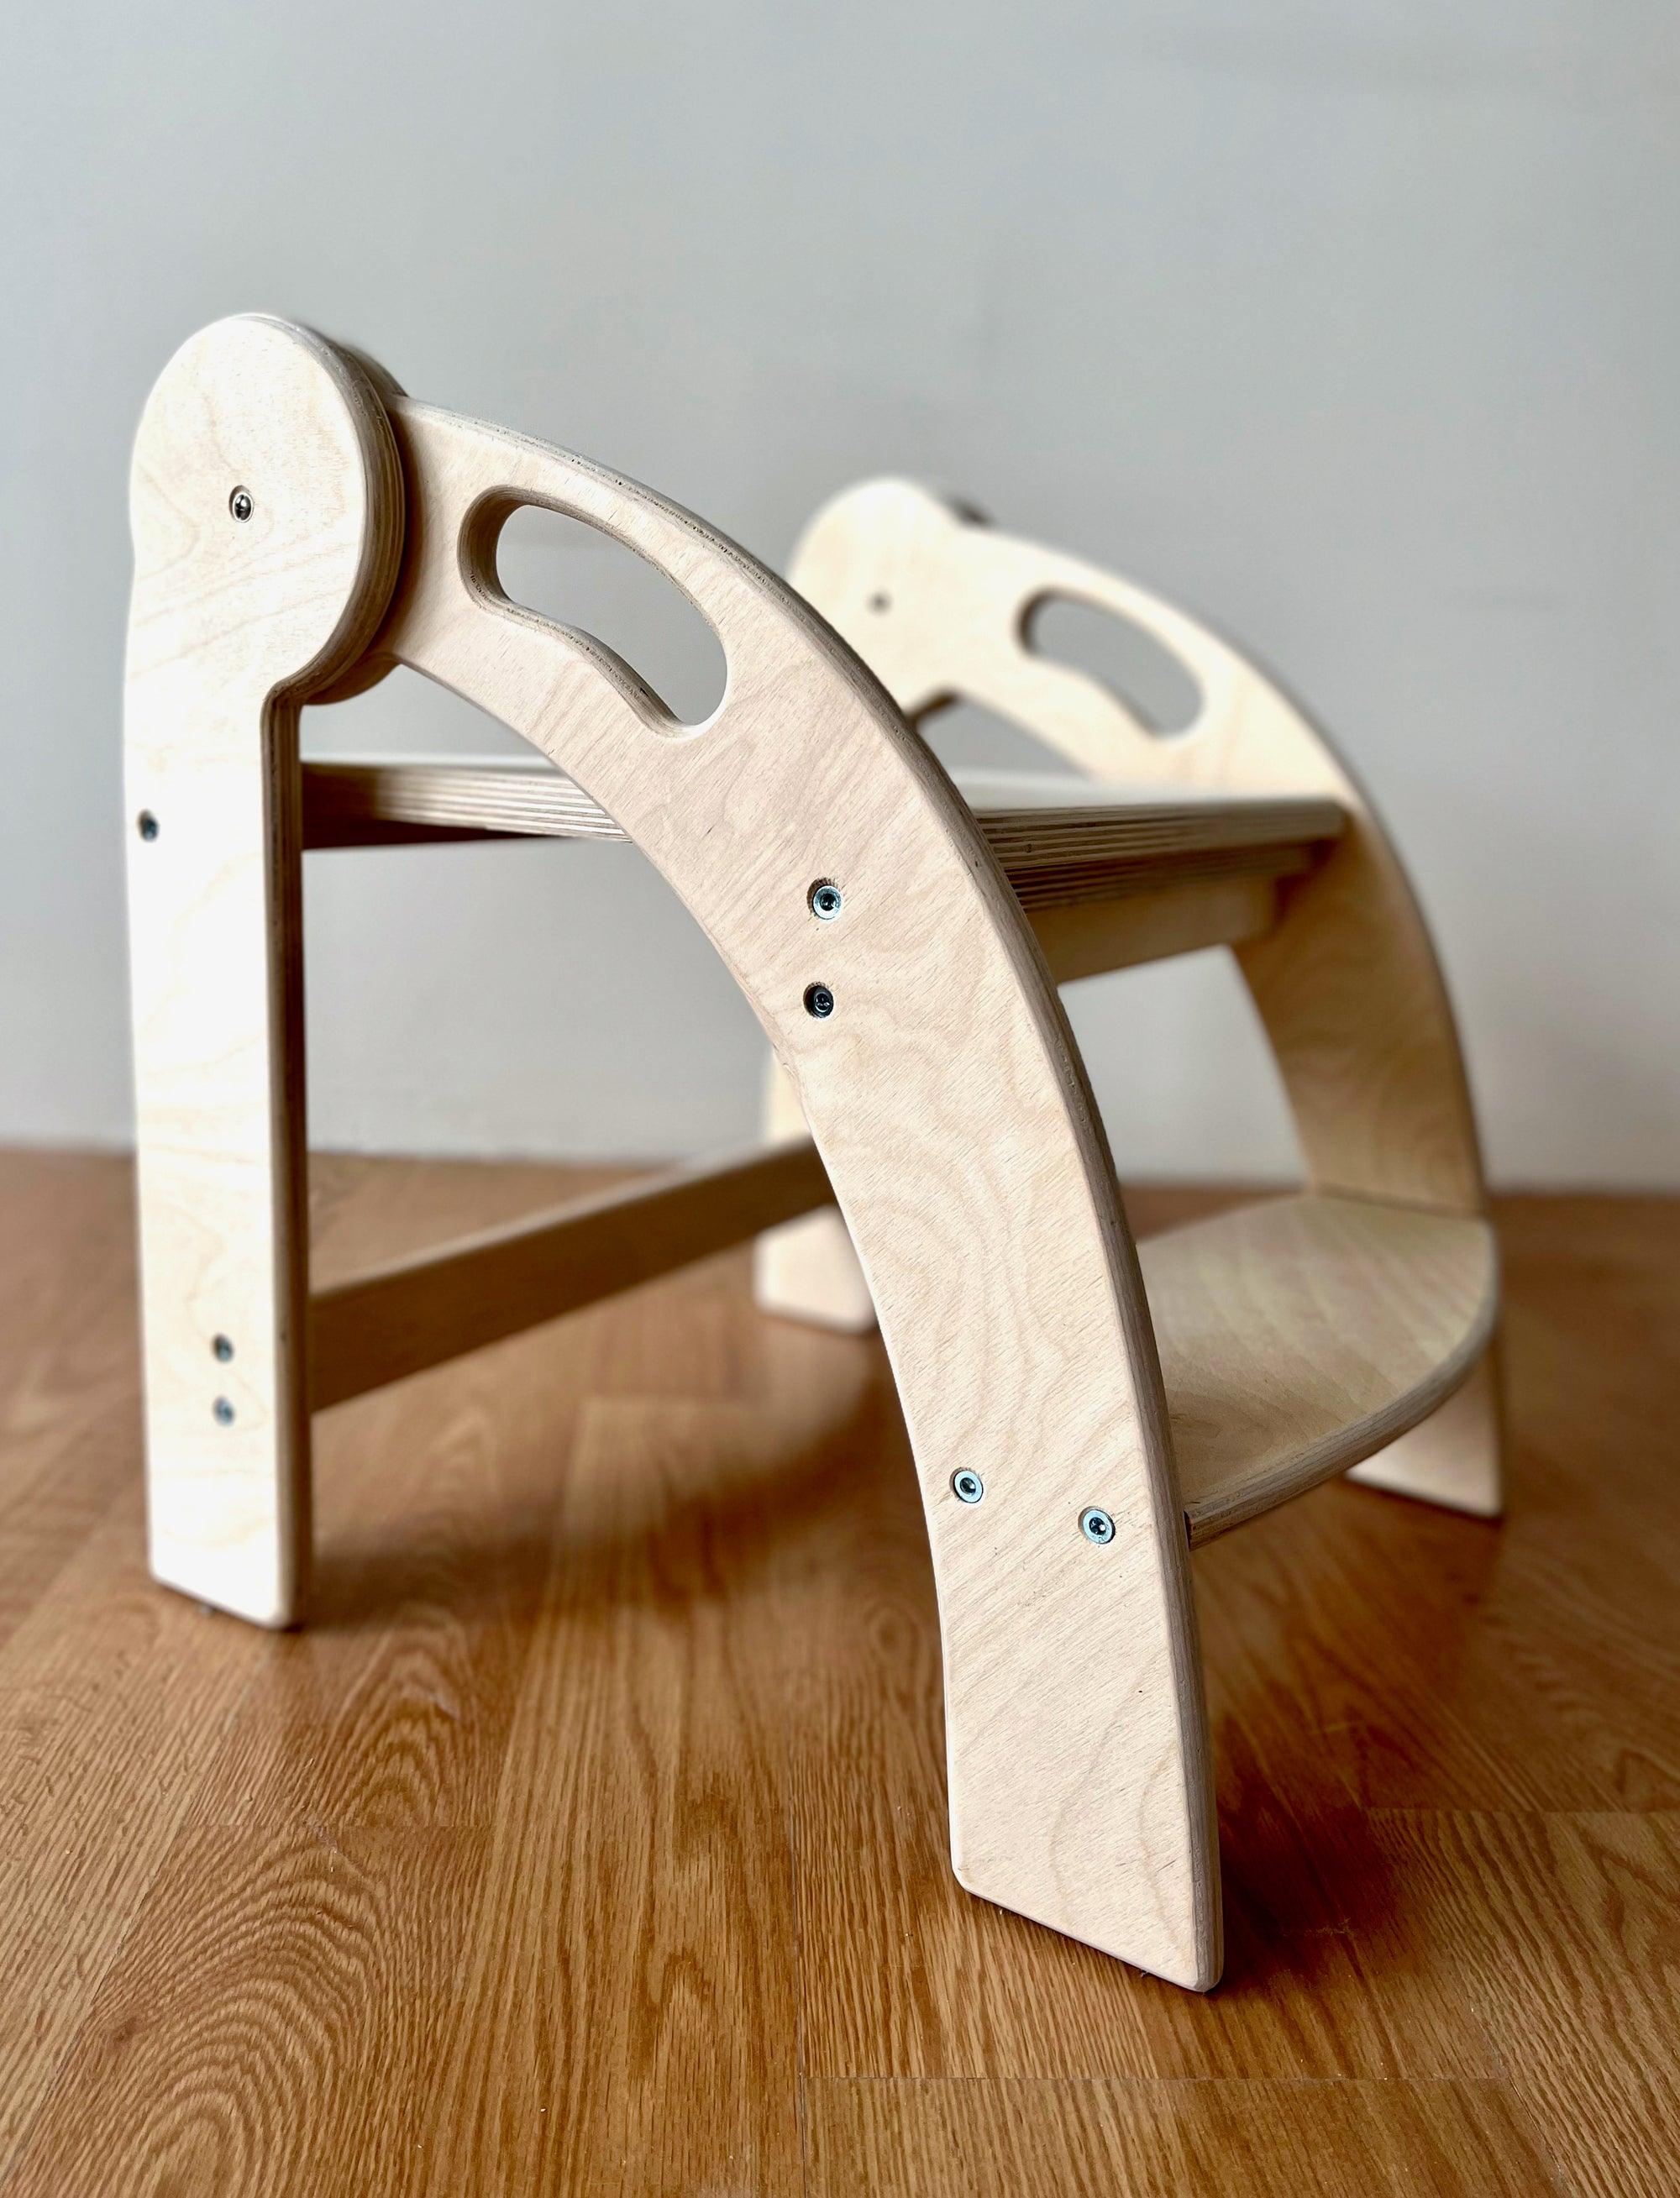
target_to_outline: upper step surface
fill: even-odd
[[[1207,879],[1293,875],[1310,866],[1317,851],[1340,835],[1346,820],[1337,803],[1320,796],[1229,796],[1153,788],[1137,793],[1068,776],[957,773],[955,781],[1025,907],[1065,905]],[[484,836],[532,835],[623,840],[622,828],[580,788],[541,758],[497,760],[416,758],[310,760],[303,767],[305,846],[341,846]]]

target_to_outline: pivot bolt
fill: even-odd
[[[815,1019],[825,1019],[833,1015],[835,1004],[834,996],[828,986],[820,983],[814,983],[807,987],[804,995],[804,1003],[806,1012]]]
[[[977,1504],[983,1497],[985,1492],[984,1483],[980,1476],[972,1469],[963,1468],[952,1475],[950,1486],[959,1501],[968,1505]]]
[[[229,508],[233,519],[241,523],[248,521],[253,516],[254,507],[253,500],[248,490],[241,486],[233,489],[229,500]]]
[[[1113,1542],[1116,1534],[1115,1524],[1111,1515],[1099,1507],[1090,1506],[1080,1514],[1079,1523],[1081,1532],[1089,1541],[1098,1545],[1106,1545]]]
[[[843,895],[839,887],[830,881],[822,881],[812,886],[807,898],[811,912],[821,921],[833,921],[840,913],[843,906]]]

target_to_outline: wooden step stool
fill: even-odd
[[[300,328],[253,317],[216,323],[182,348],[150,396],[136,445],[125,729],[151,1565],[159,1580],[267,1625],[302,1615],[310,1544],[310,1413],[760,1232],[759,1287],[771,1307],[852,1325],[879,1317],[916,1454],[941,1608],[953,1866],[968,1888],[1170,1980],[1206,1989],[1221,1968],[1218,1852],[1189,1555],[1192,1546],[1338,1472],[1485,1515],[1498,1509],[1495,1256],[1458,1042],[1423,922],[1369,804],[1299,710],[1225,643],[1133,585],[1010,538],[902,482],[857,488],[818,515],[788,586],[687,511],[578,456],[412,402],[377,371]],[[635,840],[715,943],[770,1035],[780,1067],[768,1108],[781,1142],[316,1293],[308,1290],[299,905],[305,848],[532,834]],[[1056,982],[1218,943],[1235,949],[1283,1073],[1310,1186],[1135,1247]],[[563,511],[629,545],[677,584],[716,631],[728,664],[724,701],[702,724],[680,724],[611,650],[508,602],[496,579],[497,534],[521,504]],[[359,691],[402,662],[464,695],[540,750],[529,762],[299,764],[299,707]],[[1147,630],[1195,675],[1201,708],[1182,737],[1154,736],[1102,687],[1024,645],[1026,613],[1058,596],[1109,608]],[[965,696],[1019,722],[1086,778],[952,783],[913,727]]]

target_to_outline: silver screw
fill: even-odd
[[[232,1424],[235,1416],[235,1407],[226,1397],[217,1397],[212,1406],[212,1416],[219,1425],[225,1427]]]
[[[137,817],[137,828],[142,840],[148,842],[154,841],[159,834],[160,827],[156,817],[148,811],[142,811]]]
[[[1079,1518],[1080,1529],[1088,1540],[1097,1545],[1105,1545],[1115,1539],[1116,1529],[1112,1515],[1099,1507],[1090,1506],[1082,1512]]]
[[[812,887],[808,896],[809,904],[813,914],[821,921],[833,921],[840,913],[843,906],[843,896],[838,886],[828,881],[821,881]]]
[[[953,1474],[950,1485],[959,1501],[968,1505],[977,1504],[985,1494],[984,1481],[973,1469],[962,1468]]]
[[[827,986],[815,982],[807,987],[804,995],[804,1003],[806,1012],[815,1019],[825,1019],[833,1014],[835,1004],[834,995]]]
[[[212,1347],[214,1357],[219,1362],[224,1364],[230,1362],[235,1355],[235,1349],[230,1339],[224,1334],[218,1334],[213,1339]]]
[[[235,520],[242,523],[249,520],[253,515],[254,508],[253,500],[248,490],[242,486],[236,486],[231,493],[229,501],[229,509]]]

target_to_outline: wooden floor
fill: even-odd
[[[962,1893],[945,1858],[939,1664],[930,1575],[904,1435],[878,1347],[757,1319],[738,1255],[337,1410],[317,1422],[321,1620],[305,1636],[270,1637],[148,1585],[142,1553],[129,1179],[116,1160],[7,1154],[0,1170],[0,2194],[787,2192],[1376,2198],[1376,2194],[1673,2194],[1680,2178],[1680,1207],[1650,1201],[1514,1200],[1503,1208],[1516,1436],[1512,1520],[1497,1530],[1343,1486],[1323,1489],[1197,1555],[1224,1829],[1229,1947],[1227,1983],[1205,2001],[1156,1983]],[[327,1163],[317,1167],[321,1274],[550,1199],[567,1179],[553,1169]],[[1148,1225],[1195,1204],[1156,1193],[1136,1202]]]

